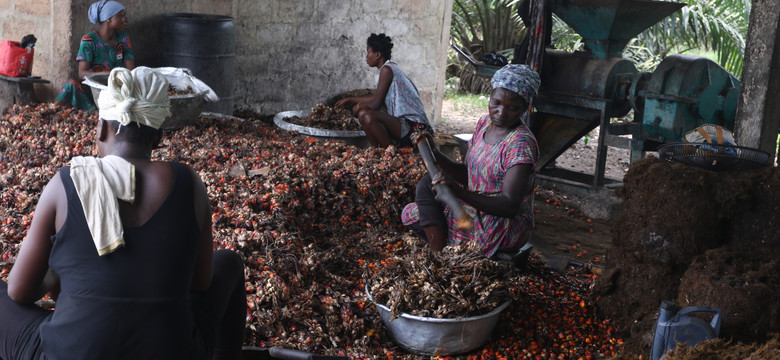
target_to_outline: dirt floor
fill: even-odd
[[[553,269],[564,263],[585,265],[599,275],[595,280],[592,296],[601,315],[612,320],[626,344],[622,359],[646,358],[650,353],[659,306],[663,300],[674,301],[679,307],[706,306],[720,309],[723,317],[720,335],[725,341],[717,341],[702,348],[686,349],[673,354],[674,359],[745,358],[778,358],[777,338],[767,338],[780,329],[780,305],[778,289],[778,235],[780,231],[780,172],[774,167],[738,172],[715,172],[658,160],[655,153],[634,164],[628,164],[628,150],[609,148],[606,177],[623,180],[623,185],[605,196],[621,199],[623,210],[616,219],[587,219],[580,213],[588,199],[575,193],[538,187],[536,203],[535,248]],[[555,166],[591,174],[595,161],[598,132],[594,129],[587,144],[581,140],[556,160]],[[443,123],[436,129],[444,140],[451,133],[471,133],[478,114],[465,114],[455,111],[446,100],[443,107]],[[708,322],[712,314],[703,314]]]
[[[717,342],[690,352],[681,352],[673,359],[777,358],[777,340],[769,335],[780,330],[780,261],[780,172],[770,167],[738,173],[717,173],[649,158],[627,166],[627,152],[610,148],[607,176],[625,181],[608,197],[623,201],[623,210],[612,220],[587,217],[584,210],[594,199],[559,188],[537,187],[535,198],[534,254],[525,273],[514,276],[510,287],[514,301],[491,339],[481,350],[459,357],[464,359],[529,358],[607,358],[616,353],[620,359],[648,358],[654,322],[662,300],[672,300],[681,306],[712,306],[722,310],[721,337],[735,342]],[[422,359],[426,357],[409,355],[390,342],[364,293],[364,282],[390,259],[408,250],[395,212],[413,197],[413,185],[424,171],[410,149],[359,149],[336,142],[321,142],[274,129],[264,117],[243,122],[201,117],[196,125],[170,134],[155,156],[163,160],[190,163],[201,175],[213,200],[215,237],[218,247],[239,251],[247,260],[248,327],[246,345],[265,347],[274,346],[363,359],[386,358]],[[16,108],[1,120],[0,211],[5,219],[0,226],[0,278],[7,276],[44,183],[74,155],[91,153],[93,115],[44,107]],[[595,155],[595,134],[558,158],[557,165],[589,173]],[[472,131],[479,114],[459,114],[445,101],[443,114],[446,121],[435,129],[443,142],[452,134]],[[757,341],[764,345],[739,345]]]

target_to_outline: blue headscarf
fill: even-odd
[[[123,5],[116,1],[101,0],[90,5],[88,12],[88,17],[90,22],[94,24],[98,24],[109,19],[121,11],[126,9]]]
[[[537,93],[541,82],[539,74],[528,66],[523,64],[509,64],[498,70],[491,79],[491,85],[493,89],[502,88],[512,91],[518,94],[529,104]]]

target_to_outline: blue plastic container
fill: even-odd
[[[710,307],[687,307],[679,310],[674,303],[669,301],[663,301],[660,310],[659,316],[656,324],[653,345],[651,351],[651,360],[659,360],[667,351],[676,347],[677,343],[685,343],[692,346],[709,339],[718,337],[721,323],[721,312],[719,309]],[[714,313],[712,320],[708,323],[699,317],[691,316],[695,312]]]

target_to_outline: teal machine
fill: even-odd
[[[720,125],[733,130],[739,89],[739,80],[708,58],[680,55],[667,56],[653,72],[639,72],[631,61],[622,58],[622,51],[629,41],[639,33],[681,8],[683,3],[641,0],[550,0],[553,12],[582,36],[585,50],[572,53],[547,49],[541,75],[542,85],[534,103],[537,113],[532,122],[532,127],[540,146],[539,174],[602,187],[615,182],[604,177],[608,146],[631,149],[631,162],[640,159],[646,151],[653,151],[664,142],[679,142],[687,132],[707,123]],[[554,160],[580,139],[599,126],[598,152],[593,176],[554,168]],[[634,112],[633,122],[614,122],[611,120],[627,115],[632,108]]]

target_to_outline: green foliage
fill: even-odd
[[[476,55],[493,51],[497,51],[513,48],[515,43],[521,40],[525,30],[517,13],[517,4],[520,0],[454,0],[451,28],[451,38],[455,45]]]
[[[640,34],[627,45],[624,51],[624,57],[633,61],[640,71],[652,71],[664,57],[671,54],[692,52],[698,55],[710,57],[720,65],[737,77],[741,76],[745,44],[750,12],[750,0],[689,0],[683,8],[655,24]],[[556,49],[567,51],[582,50],[583,46],[580,36],[556,16],[554,16],[552,40]]]
[[[445,81],[445,97],[447,96],[446,94],[451,91],[456,91],[459,87],[459,80],[461,80],[457,77],[451,76],[453,77],[448,77]]]
[[[488,104],[489,100],[487,96],[482,95],[459,92],[453,89],[446,89],[444,96],[445,99],[452,101],[453,107],[456,111],[460,111],[472,113],[486,112],[488,108]]]
[[[633,38],[628,44],[624,50],[624,57],[632,61],[639,71],[651,72],[656,68],[663,58],[661,54],[656,53],[650,48],[646,47],[644,43],[636,38]]]
[[[742,67],[744,56],[745,42],[748,26],[750,10],[750,0],[690,0],[683,8],[641,33],[632,43],[633,47],[627,47],[627,58],[648,60],[642,54],[645,50],[637,51],[638,47],[643,47],[659,61],[664,57],[674,52],[684,53],[690,50],[697,50],[712,51],[716,56],[715,61],[737,77],[741,77]]]
[[[688,0],[683,8],[642,32],[625,47],[624,57],[633,61],[640,71],[653,71],[665,56],[678,53],[693,53],[697,55],[710,57],[737,78],[741,77],[747,31],[751,4],[750,0]],[[476,54],[504,49],[507,56],[516,42],[520,42],[527,31],[515,11],[520,0],[454,0],[451,33],[453,43]],[[581,37],[554,14],[553,18],[552,39],[554,48],[570,52],[584,49]]]
[[[580,35],[578,34],[572,29],[562,20],[557,15],[552,15],[553,21],[551,41],[555,49],[571,52],[581,50],[584,48],[584,44]]]

